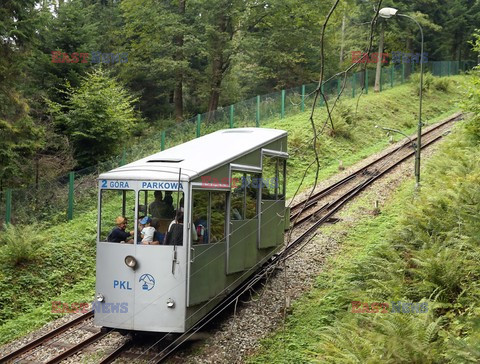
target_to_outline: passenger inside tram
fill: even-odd
[[[155,200],[149,205],[148,211],[150,215],[154,218],[159,218],[163,217],[162,214],[163,211],[165,206],[165,202],[163,200],[162,192],[160,191],[156,191],[155,190],[154,195]]]
[[[170,224],[167,232],[165,238],[165,245],[183,245],[183,235],[184,215],[182,211],[178,211],[174,220]],[[198,241],[197,233],[195,228],[192,224],[191,232],[192,230],[192,239],[194,242]]]
[[[134,231],[126,231],[126,227],[128,222],[126,218],[122,216],[118,216],[115,220],[116,228],[115,226],[107,237],[107,242],[123,243],[127,243],[132,244],[133,242]]]
[[[163,216],[166,218],[174,218],[175,214],[173,203],[172,191],[166,191],[165,194],[164,201],[163,199],[164,205],[164,209]]]

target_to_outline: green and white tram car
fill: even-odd
[[[288,210],[285,205],[285,196],[287,149],[287,131],[261,128],[239,128],[218,131],[101,174],[98,179],[98,231],[97,240],[95,324],[106,328],[131,331],[181,333],[192,327],[230,292],[253,273],[283,245],[285,228],[288,223]],[[128,224],[119,227],[134,234],[121,241],[112,242],[111,233],[123,216]],[[144,215],[156,231],[152,242],[142,241],[140,234]],[[172,246],[165,237],[173,222],[182,231],[181,240]],[[183,224],[174,221],[177,213],[183,214]]]

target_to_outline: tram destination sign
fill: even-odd
[[[112,180],[100,179],[99,182],[99,187],[102,189],[118,189],[122,190],[127,189],[157,190],[171,190],[169,191],[183,190],[184,188],[182,183],[177,181],[130,181]]]

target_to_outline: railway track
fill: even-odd
[[[290,218],[294,227],[303,223],[313,217],[318,221],[318,214],[327,212],[333,209],[335,205],[339,204],[341,200],[332,199],[336,191],[340,190],[350,185],[352,192],[357,188],[371,179],[375,180],[375,177],[383,175],[390,170],[407,159],[415,153],[412,143],[416,143],[417,137],[413,137],[407,142],[403,144],[398,148],[388,152],[354,172],[335,183],[315,193],[307,200],[302,201],[291,207],[291,213]],[[453,122],[463,117],[461,113],[457,113],[422,133],[422,148],[425,148],[441,138],[446,129]],[[315,213],[311,213],[310,210],[315,210]]]
[[[410,157],[414,155],[415,149],[407,145],[415,142],[417,138],[412,138],[408,142],[403,144],[398,148],[385,154],[330,186],[315,193],[307,199],[292,206],[290,215],[291,229],[302,224],[308,223],[308,227],[256,273],[238,287],[192,329],[169,342],[164,344],[158,353],[154,355],[137,354],[152,363],[161,363],[166,359],[181,345],[187,341],[204,326],[222,312],[233,303],[243,294],[273,271],[278,264],[285,259],[321,225],[333,217],[335,213],[367,187]],[[29,343],[17,350],[0,359],[0,363],[10,362],[55,339],[68,330],[77,326],[93,317],[93,312],[89,312]],[[427,130],[422,135],[422,148],[427,147],[442,138],[451,123],[462,118],[462,113],[457,113],[442,122]],[[106,336],[108,332],[99,331],[81,342],[67,349],[46,363],[57,363],[71,356]],[[106,356],[100,363],[105,364],[110,363],[122,356],[136,344],[132,339],[126,341],[119,347]]]
[[[36,339],[28,343],[16,350],[1,358],[0,359],[0,363],[15,362],[21,362],[21,357],[26,354],[32,352],[32,351],[48,344],[52,342],[58,341],[59,337],[66,332],[71,329],[86,323],[89,320],[93,318],[93,312],[91,311],[80,316],[47,333]],[[50,361],[54,363],[59,361]]]

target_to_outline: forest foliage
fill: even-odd
[[[114,154],[132,134],[140,134],[150,126],[161,126],[173,119],[180,121],[198,113],[207,112],[252,96],[315,81],[319,75],[321,26],[331,5],[328,1],[316,3],[305,0],[160,0],[4,0],[0,6],[0,162],[0,189],[23,186],[90,165]],[[427,0],[419,1],[382,1],[382,6],[394,6],[417,18],[425,28],[426,51],[430,60],[458,60],[476,58],[470,45],[480,13],[480,3],[467,0]],[[370,25],[378,1],[342,0],[330,19],[325,35],[325,68],[327,77],[351,64],[351,51],[367,50]],[[414,25],[399,18],[387,22],[379,19],[374,30],[374,52],[378,42],[378,23],[385,24],[385,52],[402,51],[413,53],[419,51],[418,33]],[[91,149],[101,143],[103,150]]]

